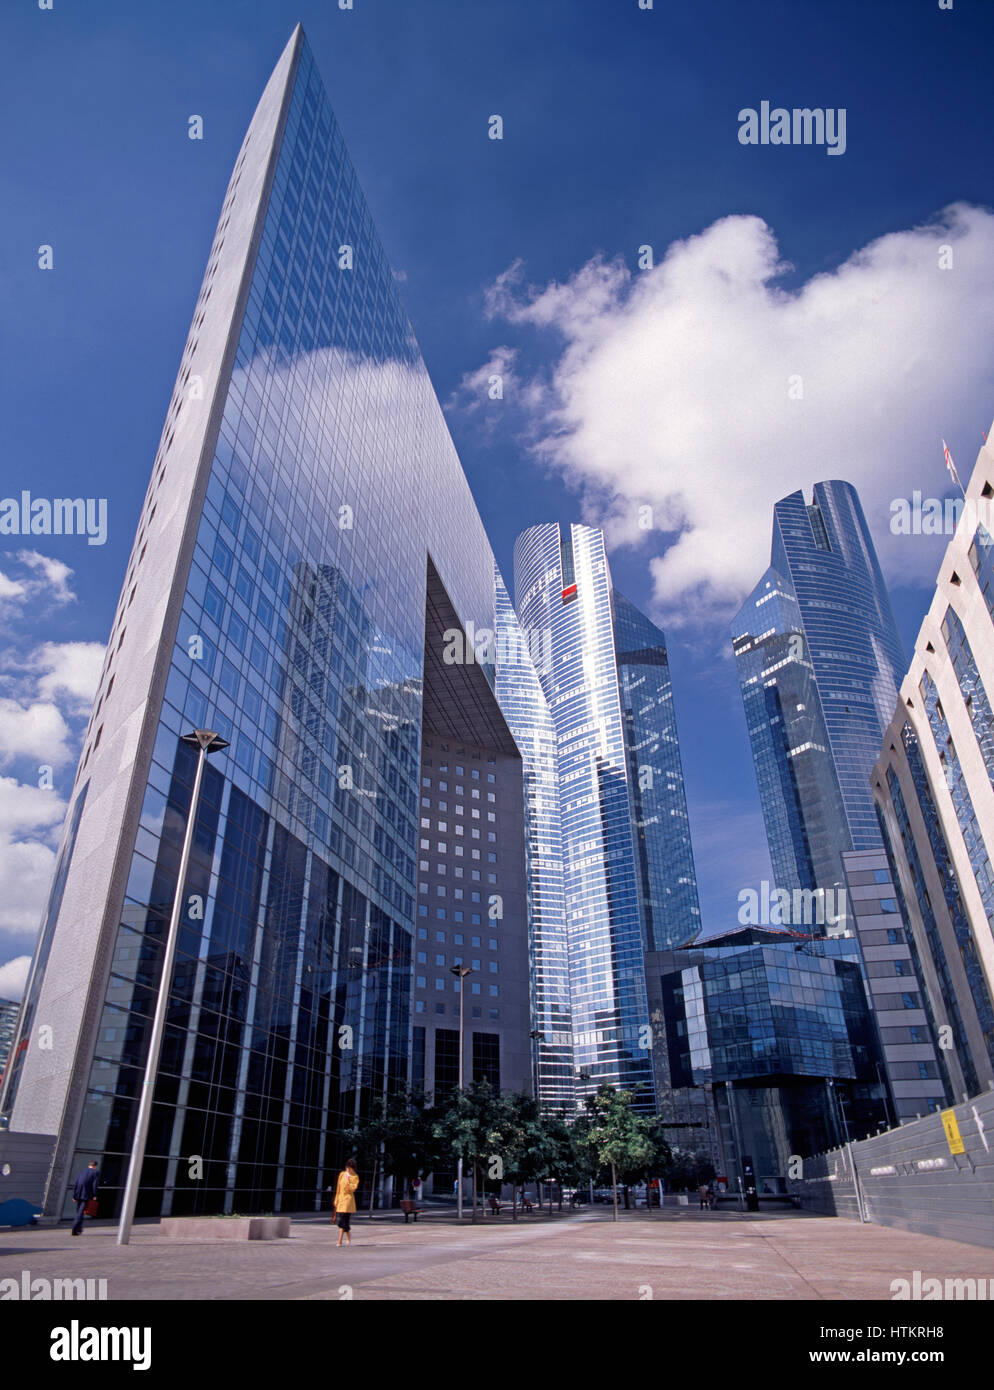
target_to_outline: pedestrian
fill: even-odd
[[[706,1209],[707,1203],[707,1193],[708,1191],[706,1183],[702,1183],[699,1187],[699,1209],[702,1210]]]
[[[340,1232],[337,1245],[340,1249],[344,1239],[351,1245],[350,1227],[352,1214],[356,1211],[355,1192],[360,1184],[354,1160],[350,1159],[346,1164],[344,1170],[339,1174],[335,1196],[335,1220]]]
[[[73,1193],[73,1199],[76,1204],[76,1215],[72,1228],[72,1235],[77,1237],[81,1234],[87,1204],[91,1201],[95,1201],[99,1185],[99,1171],[97,1161],[92,1161],[87,1168],[81,1171],[76,1178]]]

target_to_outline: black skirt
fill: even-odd
[[[336,1217],[336,1225],[344,1232],[350,1232],[351,1217],[352,1213],[344,1212],[339,1212]]]

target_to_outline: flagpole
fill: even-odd
[[[965,501],[966,499],[966,493],[954,464],[948,446],[943,438],[942,442],[944,458],[946,466],[954,482],[959,487]]]

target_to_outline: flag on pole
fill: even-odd
[[[954,482],[966,495],[964,490],[947,445],[944,439],[942,441],[945,463],[948,470]]]

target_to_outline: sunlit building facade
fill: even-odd
[[[582,1098],[605,1082],[637,1090],[639,1107],[650,1110],[662,1100],[652,1052],[652,1031],[646,981],[646,954],[694,933],[699,927],[699,910],[664,635],[613,587],[602,534],[597,528],[549,524],[528,528],[515,545],[515,598],[521,627],[545,638],[550,660],[537,668],[555,732],[566,912],[568,974],[577,1093]]]
[[[954,536],[947,549],[937,578],[936,594],[920,630],[872,778],[872,789],[892,879],[899,890],[904,928],[914,951],[921,985],[913,998],[938,1045],[956,1099],[985,1090],[994,1082],[994,614],[994,450],[989,443],[980,451]],[[895,1017],[896,1039],[909,1046],[915,1020],[910,1012],[906,1021]]]
[[[179,941],[137,1214],[316,1208],[342,1155],[341,1133],[411,1079],[419,906],[451,857],[448,931],[455,930],[455,847],[447,856],[430,843],[438,825],[420,813],[425,740],[460,742],[478,756],[500,759],[503,814],[477,842],[467,830],[463,879],[466,911],[489,915],[479,956],[486,1012],[478,1021],[480,1069],[467,1042],[467,1074],[497,1069],[507,1085],[531,1081],[528,952],[562,939],[561,899],[541,899],[536,947],[525,888],[525,818],[508,791],[532,776],[494,694],[496,665],[468,649],[452,658],[452,630],[496,631],[498,586],[494,557],[302,30],[298,28],[270,78],[233,169],[139,524],[82,753],[25,1004],[19,1048],[4,1093],[13,1131],[56,1137],[45,1209],[62,1213],[74,1172],[96,1157],[102,1168],[102,1213],[110,1215],[121,1191],[160,982],[164,935],[175,892],[195,759],[180,739],[190,728],[213,728],[230,745],[207,764],[185,885]]]
[[[855,488],[841,480],[816,483],[809,505],[800,490],[775,505],[770,567],[733,621],[731,631],[776,887],[845,894],[844,852],[880,849],[880,833],[867,782],[904,668],[903,650],[867,524]],[[820,924],[827,933],[847,930],[847,918],[833,895],[833,909]]]
[[[707,1088],[719,1168],[731,1190],[785,1191],[791,1156],[810,1154],[843,1142],[848,1128],[854,1137],[876,1127],[885,1113],[874,1097],[872,1037],[856,944],[809,937],[793,932],[740,926],[723,936],[691,945],[660,959],[671,1073],[678,1086]]]

